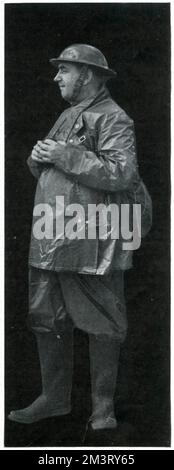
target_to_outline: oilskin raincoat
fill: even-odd
[[[139,176],[137,165],[134,126],[132,119],[114,102],[105,86],[98,94],[85,100],[79,104],[66,109],[57,120],[47,137],[65,142],[61,155],[57,155],[56,164],[49,164],[35,163],[29,156],[28,163],[31,171],[38,179],[35,200],[35,209],[40,204],[47,203],[51,208],[54,220],[53,227],[53,237],[39,239],[35,236],[36,230],[36,222],[41,218],[36,210],[33,220],[29,260],[30,265],[37,268],[60,272],[65,271],[84,274],[105,275],[116,269],[126,270],[132,266],[132,251],[123,250],[123,241],[120,235],[119,239],[112,239],[110,235],[104,240],[100,239],[96,230],[96,239],[88,239],[88,205],[93,204],[97,205],[102,203],[107,206],[112,203],[118,204],[137,202],[142,204],[142,230],[144,234],[149,230],[151,223],[151,199]],[[73,238],[64,236],[62,223],[64,219],[64,227],[72,219],[73,213],[69,214],[65,209],[71,204],[80,204],[85,212],[85,239]],[[56,209],[56,197],[60,199]],[[56,226],[59,231],[59,236],[56,236]],[[53,154],[56,158],[56,147]],[[50,215],[50,222],[52,225],[52,219]]]

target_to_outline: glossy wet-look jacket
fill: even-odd
[[[59,118],[46,138],[67,142],[61,154],[57,155],[56,163],[44,165],[34,162],[29,156],[28,163],[31,171],[38,180],[34,205],[46,203],[51,206],[57,226],[62,228],[62,216],[68,205],[73,204],[81,204],[88,220],[88,204],[98,204],[103,203],[107,205],[113,203],[118,204],[137,202],[142,204],[143,216],[143,225],[142,230],[144,234],[149,230],[151,222],[151,200],[145,187],[140,179],[137,167],[135,138],[133,121],[112,99],[108,91],[104,88],[98,94],[73,107],[66,109]],[[32,231],[29,260],[29,264],[38,268],[59,271],[68,271],[89,274],[106,274],[115,269],[129,269],[132,265],[132,251],[124,251],[121,238],[113,240],[108,236],[107,240],[95,239],[87,239],[88,224],[86,219],[85,229],[86,233],[85,239],[70,239],[65,236],[56,239],[55,229],[53,238],[39,240],[34,236]],[[58,196],[64,196],[64,205],[58,207],[56,215],[56,200]],[[73,218],[71,213],[71,217],[65,214],[64,225]],[[33,220],[33,226],[38,219],[37,215]],[[56,157],[56,147],[53,155]]]

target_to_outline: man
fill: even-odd
[[[30,269],[30,287],[29,320],[37,339],[42,378],[42,393],[28,408],[10,412],[9,419],[22,423],[32,423],[47,417],[68,414],[71,410],[71,394],[73,363],[73,328],[77,327],[89,333],[89,344],[92,402],[92,414],[89,421],[92,431],[115,429],[117,425],[114,407],[114,399],[118,367],[120,344],[124,341],[127,328],[123,281],[124,271],[132,266],[132,250],[123,249],[123,238],[112,238],[110,233],[103,240],[99,236],[99,225],[96,227],[96,237],[80,236],[81,229],[86,234],[90,222],[87,218],[87,210],[91,204],[105,204],[106,208],[113,201],[119,207],[124,203],[128,204],[136,196],[148,195],[138,173],[133,122],[127,115],[111,98],[106,86],[106,81],[117,74],[108,67],[106,59],[98,49],[88,45],[77,44],[65,49],[59,57],[50,61],[58,70],[55,80],[59,87],[61,96],[72,105],[63,112],[45,139],[36,143],[28,160],[30,170],[38,180],[35,202],[29,261]],[[62,219],[72,229],[72,204],[83,207],[85,214],[85,224],[80,225],[80,231],[70,229],[70,236],[64,236],[60,230]],[[37,234],[43,207],[48,209],[46,223],[49,234]],[[149,207],[144,207],[144,221],[150,217]],[[50,236],[52,226],[51,215],[53,215],[54,235]],[[59,230],[58,236],[55,228]],[[57,197],[59,201],[57,208]]]

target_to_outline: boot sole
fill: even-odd
[[[33,419],[25,417],[25,418],[21,416],[22,417],[11,414],[8,415],[8,419],[11,421],[16,422],[23,424],[31,424],[47,418],[65,415],[71,413],[71,409],[67,409],[60,412],[56,411],[56,410],[47,414],[43,415],[43,414],[38,416],[37,418]]]

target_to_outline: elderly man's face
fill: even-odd
[[[61,95],[64,99],[71,102],[71,98],[73,97],[74,87],[79,77],[81,67],[74,64],[68,63],[60,63],[57,75],[54,79],[54,81],[58,82],[58,85],[60,89]]]

